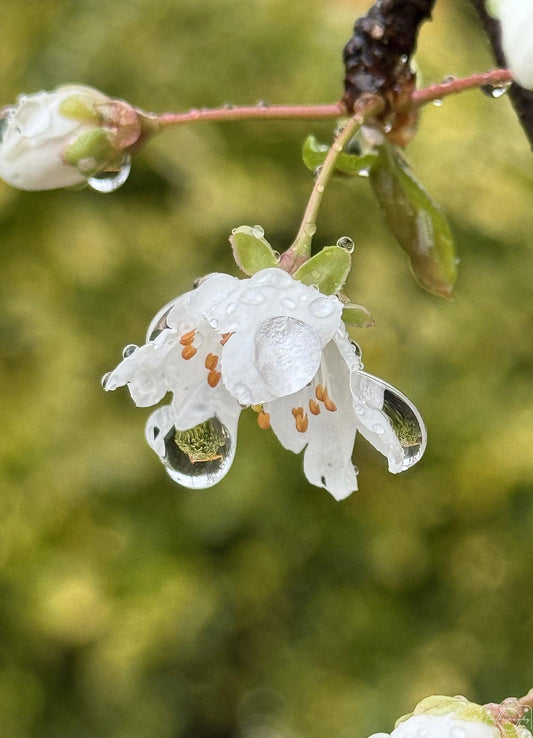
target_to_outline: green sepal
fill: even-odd
[[[428,291],[441,297],[450,298],[457,275],[457,261],[454,242],[448,223],[443,211],[412,173],[406,161],[397,149],[387,142],[378,148],[379,154],[369,172],[370,180],[385,221],[401,247],[409,256],[413,273],[418,282]]]
[[[79,94],[73,94],[62,101],[59,107],[60,114],[67,118],[86,123],[100,124],[102,121],[102,115],[95,109],[94,100],[89,95]]]
[[[92,176],[105,169],[110,169],[114,166],[119,166],[124,157],[123,153],[117,151],[111,144],[105,131],[101,128],[97,128],[86,132],[80,135],[77,140],[68,146],[64,153],[64,158],[67,163],[78,168],[81,173],[85,176]]]
[[[305,262],[292,276],[306,285],[314,285],[324,294],[337,294],[343,287],[351,268],[351,256],[344,248],[337,246],[328,246]]]
[[[343,305],[342,315],[342,319],[345,324],[349,326],[361,328],[373,327],[375,323],[370,312],[364,306],[353,303],[347,303]]]
[[[495,725],[495,721],[491,714],[481,705],[474,703],[469,703],[458,708],[455,712],[455,718],[469,722],[481,722],[491,726]]]
[[[425,714],[436,715],[442,715],[454,712],[458,709],[465,706],[465,702],[461,698],[438,695],[433,695],[421,700],[416,706],[413,713],[415,715]]]
[[[519,734],[519,730],[518,726],[514,723],[509,721],[505,721],[499,723],[498,727],[501,735],[505,738],[518,738]]]
[[[264,237],[263,233],[263,229],[258,226],[240,226],[232,231],[232,234],[229,239],[232,247],[234,258],[239,268],[247,275],[252,275],[264,268],[277,266],[279,257]]]
[[[406,721],[411,718],[414,714],[412,711],[411,713],[407,713],[401,716],[396,720],[395,724],[395,728],[399,726],[402,723]]]
[[[351,154],[344,152],[340,152],[335,163],[335,169],[340,172],[351,175],[357,175],[363,172],[367,172],[376,160],[377,154],[373,153],[369,153],[362,155]],[[314,136],[309,135],[304,142],[302,152],[302,158],[307,168],[314,172],[323,164],[330,149],[328,145],[320,144]]]

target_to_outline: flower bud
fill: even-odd
[[[0,113],[0,177],[13,186],[25,190],[43,190],[82,185],[91,177],[107,171],[116,172],[124,165],[129,153],[142,139],[148,118],[124,101],[112,99],[95,89],[80,85],[67,85],[52,91],[20,96],[15,106],[4,108]]]
[[[526,0],[500,0],[498,9],[502,30],[502,47],[511,73],[518,84],[527,89],[533,89],[533,3]]]

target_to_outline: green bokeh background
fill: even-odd
[[[423,461],[406,475],[390,476],[383,459],[360,438],[355,445],[361,491],[341,503],[306,482],[298,459],[257,427],[252,412],[241,415],[239,448],[233,468],[220,486],[194,493],[173,485],[142,437],[148,411],[136,409],[125,390],[105,395],[99,377],[118,362],[123,345],[142,342],[146,326],[160,306],[189,288],[197,276],[216,270],[235,272],[227,237],[234,226],[261,223],[274,247],[283,251],[296,232],[313,179],[300,162],[300,145],[309,132],[327,141],[332,124],[296,122],[204,124],[167,132],[136,157],[129,182],[113,195],[84,192],[19,193],[0,182],[1,311],[0,542],[0,736],[9,738],[353,738],[392,728],[393,720],[429,693],[462,693],[482,703],[526,692],[533,683],[533,530],[531,365],[531,153],[508,102],[469,92],[426,110],[408,156],[417,174],[446,209],[457,241],[462,263],[454,301],[447,304],[419,290],[410,276],[405,258],[382,225],[366,179],[334,181],[327,192],[315,241],[318,248],[349,234],[358,244],[347,293],[374,313],[376,328],[352,333],[363,347],[366,368],[411,395],[428,423],[429,445]],[[181,110],[230,102],[333,102],[341,96],[341,52],[355,18],[370,2],[258,0],[3,0],[0,6],[0,106],[26,93],[72,81],[85,82],[149,110]],[[424,83],[490,68],[490,54],[467,1],[440,1],[420,37],[418,61]]]

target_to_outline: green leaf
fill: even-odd
[[[351,267],[351,254],[340,246],[327,246],[307,261],[294,273],[293,277],[307,285],[316,285],[323,294],[337,294],[343,287]]]
[[[469,703],[456,710],[455,715],[457,719],[469,722],[481,722],[490,725],[494,725],[495,721],[491,714],[486,709],[480,705],[475,703]]]
[[[453,238],[444,212],[410,171],[408,164],[398,150],[386,142],[378,149],[379,155],[370,170],[370,181],[377,198],[385,221],[400,245],[409,256],[412,270],[415,277],[423,287],[432,293],[446,298],[450,297],[457,275],[457,261]]]
[[[464,706],[464,702],[461,698],[438,695],[433,695],[421,700],[416,706],[413,714],[416,715],[422,714],[441,715],[447,714],[453,712],[458,708]]]
[[[264,237],[264,230],[259,226],[242,226],[233,230],[230,240],[235,260],[240,269],[248,275],[252,275],[264,268],[277,266],[279,257],[274,251]]]
[[[371,153],[363,155],[349,154],[345,152],[340,152],[335,165],[336,170],[343,173],[353,175],[357,175],[368,171],[377,158],[377,154]],[[320,144],[314,136],[310,135],[304,142],[302,152],[303,161],[307,168],[314,172],[322,165],[329,151],[330,147],[326,145]]]
[[[343,305],[342,315],[342,319],[345,324],[354,327],[365,328],[374,326],[375,322],[370,312],[364,306],[353,303],[347,303]]]

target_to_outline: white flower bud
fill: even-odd
[[[533,89],[533,2],[529,0],[500,0],[499,7],[499,14],[502,30],[502,43],[504,54],[513,77],[518,84],[527,89]]]
[[[67,85],[52,91],[20,96],[15,106],[0,111],[0,177],[13,186],[25,190],[47,190],[84,184],[88,178],[107,170],[119,171],[126,158],[130,147],[137,143],[143,132],[142,115],[126,102],[112,99],[95,89],[80,85]]]

